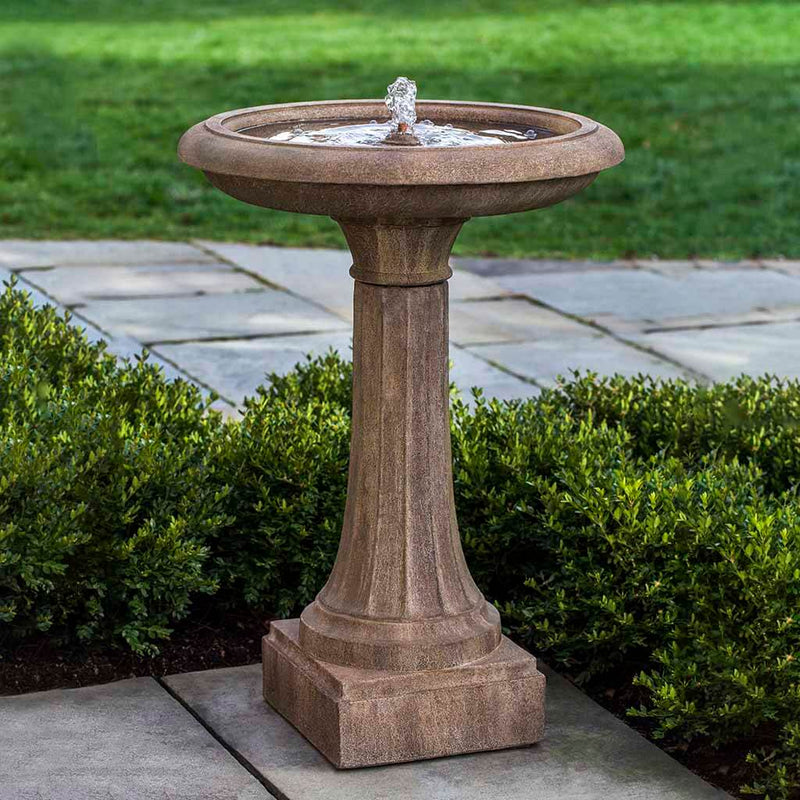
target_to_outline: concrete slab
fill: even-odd
[[[450,340],[462,346],[484,343],[599,336],[598,332],[590,326],[584,325],[549,309],[539,306],[524,299],[508,298],[499,300],[488,300],[465,302],[450,302]]]
[[[0,698],[0,800],[268,800],[271,794],[172,697],[151,678],[139,678],[99,686],[70,690],[59,690]]]
[[[0,241],[0,265],[13,269],[39,266],[98,265],[102,266],[214,261],[193,245],[179,242],[101,240],[95,241],[78,240],[72,241],[38,241],[9,239]]]
[[[292,800],[475,800],[595,800],[606,797],[621,800],[722,800],[728,796],[701,780],[558,676],[548,675],[547,709],[548,723],[545,741],[533,747],[359,770],[337,771],[261,698],[261,665],[170,676],[166,682],[226,743],[246,758],[267,780],[274,790]]]
[[[127,335],[146,343],[228,338],[316,331],[334,331],[350,328],[346,322],[300,299],[281,291],[266,289],[262,291],[233,294],[151,299],[91,301],[81,308],[81,315],[112,335]]]
[[[107,269],[101,266],[45,268],[23,270],[21,274],[27,282],[42,289],[65,305],[73,305],[101,299],[135,298],[226,293],[242,291],[260,291],[264,286],[247,274],[221,263],[177,264],[164,265],[119,265]]]
[[[614,318],[652,323],[676,317],[713,316],[721,320],[727,315],[766,309],[800,308],[800,280],[769,270],[693,270],[669,277],[643,270],[633,271],[614,270],[602,272],[586,272],[578,281],[572,275],[526,275],[500,276],[496,280],[510,290],[536,298],[560,310],[594,320]]]
[[[800,378],[800,322],[787,322],[782,323],[750,325],[699,330],[651,333],[638,338],[642,343],[718,381],[725,381],[745,373],[756,376],[768,373],[781,377]]]
[[[483,345],[469,348],[474,354],[498,364],[517,374],[532,380],[543,386],[554,386],[559,375],[569,379],[572,370],[591,370],[601,375],[619,374],[633,377],[640,373],[663,378],[687,378],[687,374],[674,365],[608,337],[596,338],[576,338],[568,341],[548,340],[533,342]]]

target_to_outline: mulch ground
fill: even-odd
[[[11,695],[51,689],[87,686],[138,676],[162,676],[176,673],[259,663],[261,656],[260,638],[268,632],[268,619],[244,614],[220,614],[211,609],[203,615],[178,626],[170,639],[162,645],[160,654],[152,657],[137,656],[125,651],[99,648],[59,649],[46,637],[11,648],[0,642],[0,695]],[[735,796],[740,796],[739,787],[749,782],[752,776],[751,767],[744,761],[748,752],[774,740],[774,732],[764,730],[757,738],[741,741],[721,747],[713,747],[709,741],[697,740],[688,745],[667,739],[654,742],[698,775]],[[627,717],[625,710],[640,703],[642,690],[631,684],[631,675],[621,673],[584,688],[593,698],[644,736],[651,739],[653,726],[644,721]]]
[[[210,611],[198,619],[194,614],[192,620],[178,626],[169,640],[162,643],[160,655],[148,657],[135,655],[118,649],[98,648],[64,649],[56,647],[47,637],[12,648],[0,644],[0,696],[59,688],[72,688],[98,684],[138,676],[162,676],[177,673],[258,663],[261,657],[261,637],[268,632],[269,621],[261,617],[232,614],[220,615]]]

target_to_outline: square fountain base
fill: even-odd
[[[263,638],[263,691],[265,700],[292,724],[339,769],[404,762],[479,751],[501,749],[532,744],[543,737],[545,678],[536,668],[536,659],[504,637],[494,652],[479,661],[447,669],[401,673],[345,667],[317,660],[302,652],[299,643],[299,619],[272,622],[269,635]]]

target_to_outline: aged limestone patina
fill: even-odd
[[[454,505],[448,410],[448,256],[461,227],[470,217],[525,211],[561,202],[589,185],[600,171],[618,164],[625,155],[620,140],[610,129],[577,114],[523,106],[432,101],[417,103],[417,115],[434,123],[498,129],[509,126],[548,130],[548,137],[486,145],[449,147],[308,145],[270,138],[299,125],[360,123],[387,115],[382,100],[357,100],[267,106],[227,112],[194,126],[183,136],[178,153],[185,162],[203,170],[213,184],[233,197],[258,206],[333,217],[341,227],[351,251],[355,278],[353,424],[347,504],[338,558],[326,585],[298,619],[275,622],[263,643],[263,689],[265,698],[338,767],[358,767],[530,744],[543,737],[545,681],[533,657],[502,636],[498,611],[484,599],[468,572],[461,547]]]

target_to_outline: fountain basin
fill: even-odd
[[[586,117],[564,111],[524,106],[434,100],[417,102],[418,115],[435,123],[474,128],[544,129],[553,135],[531,140],[444,148],[308,144],[270,141],[269,137],[299,125],[329,125],[387,119],[383,100],[350,100],[271,105],[231,111],[212,117],[188,130],[179,143],[179,156],[187,163],[204,171],[212,183],[226,193],[249,204],[294,212],[331,216],[338,219],[460,219],[525,211],[559,203],[587,187],[601,171],[620,163],[624,157],[623,145],[612,130]]]

